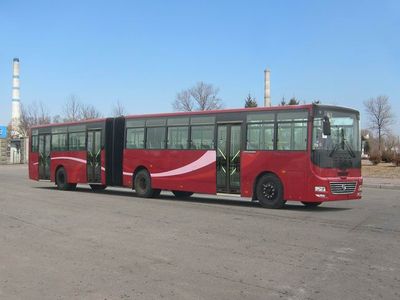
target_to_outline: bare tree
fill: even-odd
[[[176,95],[176,98],[174,102],[173,103],[173,107],[175,111],[193,111],[194,109],[194,102],[191,95],[190,90],[184,90],[182,91]]]
[[[210,84],[202,82],[198,82],[195,86],[189,89],[184,90],[177,94],[175,101],[172,103],[174,110],[185,111],[194,111],[192,110],[203,111],[210,110],[221,109],[223,105],[221,100],[218,96],[219,89]]]
[[[389,97],[382,95],[375,98],[372,98],[364,102],[365,109],[369,120],[371,129],[377,132],[378,144],[378,151],[381,152],[382,138],[383,134],[388,134],[390,131],[390,127],[394,121],[394,115],[392,111],[391,106],[389,102]]]
[[[112,115],[115,117],[125,116],[127,113],[125,108],[118,100],[114,105],[112,111]]]
[[[37,125],[48,124],[51,122],[51,118],[47,108],[41,102],[37,103],[38,102],[34,102],[29,105],[25,106],[26,105],[21,105],[21,115],[19,127],[19,131],[21,135],[26,136],[28,135],[29,129],[33,126]]]
[[[81,104],[80,109],[81,120],[85,120],[101,118],[102,116],[102,114],[92,105],[82,105]]]
[[[250,92],[245,99],[245,108],[249,108],[256,107],[258,106],[257,102],[255,98],[251,96]]]
[[[62,121],[62,119],[60,115],[58,114],[54,116],[53,115],[52,122],[53,123],[61,123]]]
[[[75,121],[82,119],[82,105],[77,96],[73,94],[71,94],[67,99],[64,105],[63,110],[63,117],[64,121],[68,122]]]
[[[203,82],[198,82],[195,87],[191,88],[190,91],[192,97],[197,104],[197,110],[203,111],[208,110],[220,109],[222,106],[221,100],[218,96],[219,89],[215,87],[211,84],[207,84]]]
[[[287,104],[287,103],[284,96],[283,98],[282,96],[282,99],[279,105],[282,106],[288,105]]]
[[[385,138],[384,142],[385,150],[389,151],[394,152],[399,145],[399,136],[396,136],[392,134],[388,134]]]

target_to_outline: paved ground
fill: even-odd
[[[364,189],[365,197],[360,201],[329,203],[311,211],[300,205],[290,205],[284,210],[265,210],[252,203],[235,200],[219,200],[215,197],[197,198],[190,201],[179,201],[166,194],[160,199],[137,199],[131,191],[110,191],[95,195],[83,186],[76,192],[61,192],[54,189],[52,184],[27,181],[25,167],[0,166],[0,299],[262,299],[400,299],[400,194],[398,190]]]

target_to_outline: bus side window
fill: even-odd
[[[307,122],[299,122],[293,124],[294,128],[293,129],[293,135],[294,149],[292,150],[306,150],[307,148]]]
[[[129,128],[127,129],[126,148],[129,149],[144,149],[144,128]]]
[[[214,149],[214,126],[210,126],[208,125],[206,126],[192,126],[191,129],[191,143],[190,148],[193,149]]]
[[[38,135],[32,135],[32,141],[31,148],[31,152],[38,152]]]
[[[292,111],[290,112],[279,112],[277,115],[278,128],[277,137],[277,150],[306,150],[307,146],[307,123],[308,115],[307,111]]]
[[[149,127],[147,128],[146,147],[148,149],[164,149],[165,147],[165,127]]]
[[[52,134],[52,143],[51,141],[52,147],[52,151],[65,151],[68,149],[67,144],[67,134],[65,133],[61,133],[63,134]]]
[[[289,123],[278,123],[278,137],[277,150],[292,150],[290,149],[291,141],[291,124]]]
[[[84,132],[73,132],[69,133],[69,150],[75,151],[82,150],[86,150],[86,133]]]
[[[274,138],[274,123],[263,123],[261,124],[248,124],[247,133],[247,150],[273,150]]]
[[[188,149],[188,139],[189,127],[185,126],[180,126],[178,127],[168,127],[168,133],[167,148],[170,149]]]

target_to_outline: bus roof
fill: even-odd
[[[291,105],[279,106],[265,107],[245,108],[227,109],[215,110],[201,111],[179,112],[149,114],[131,115],[125,116],[127,119],[132,118],[140,118],[163,117],[181,116],[192,115],[200,115],[228,113],[248,112],[269,111],[275,111],[293,109],[293,110],[304,109],[311,109],[314,107],[319,107],[325,109],[336,109],[349,111],[355,113],[359,113],[358,111],[352,108],[345,107],[341,106],[328,105],[314,104],[305,104],[301,105]]]
[[[132,118],[138,118],[161,117],[181,116],[192,115],[199,115],[216,114],[246,112],[269,111],[274,111],[292,109],[309,109],[314,105],[310,104],[303,105],[289,105],[283,106],[263,107],[247,108],[225,109],[213,110],[201,111],[179,112],[162,113],[150,114],[130,115],[126,116],[127,119]]]
[[[228,109],[214,110],[202,111],[180,112],[160,113],[156,113],[129,115],[124,117],[128,119],[132,118],[142,118],[165,117],[179,116],[194,115],[202,115],[213,114],[247,112],[270,111],[274,111],[287,110],[310,109],[314,107],[319,107],[325,109],[341,109],[355,113],[359,113],[358,111],[352,108],[341,106],[328,105],[314,104],[304,104],[302,105],[292,105],[278,106],[266,107],[244,108]],[[88,123],[105,122],[108,118],[100,118],[98,119],[94,119],[79,121],[60,123],[55,123],[39,125],[32,126],[32,129],[50,127],[75,125]]]
[[[96,119],[92,119],[77,121],[70,122],[56,123],[51,123],[47,124],[37,125],[31,127],[32,129],[41,128],[51,127],[64,126],[76,125],[90,123],[102,122],[106,121],[106,118],[100,118]]]

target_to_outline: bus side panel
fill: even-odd
[[[50,166],[51,174],[51,181],[55,181],[55,173],[58,167],[62,166],[66,171],[69,183],[87,183],[87,151],[53,151],[51,154],[51,168]]]
[[[29,170],[29,178],[33,180],[39,180],[39,171],[38,173],[39,167],[39,153],[37,152],[30,152],[29,155],[29,162],[28,166]]]
[[[178,190],[195,192],[199,193],[216,194],[216,169],[215,162],[216,156],[214,150],[128,150],[124,149],[124,166],[123,170],[124,178],[124,186],[129,187],[133,187],[132,178],[132,174],[138,166],[143,166],[150,172],[152,180],[152,187],[167,190]]]
[[[297,200],[301,201],[306,197],[305,188],[306,188],[308,172],[306,170],[306,166],[308,166],[308,156],[307,152],[293,151],[281,151],[277,152],[259,151],[243,151],[241,158],[241,195],[244,197],[253,197],[253,189],[257,176],[264,172],[271,172],[278,176],[283,185],[284,191],[284,200]]]

